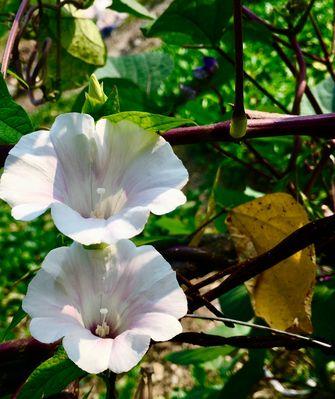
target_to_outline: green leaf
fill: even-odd
[[[70,13],[62,18],[61,23],[62,32],[61,39],[62,47],[72,56],[81,60],[87,64],[96,65],[94,66],[104,65],[106,60],[106,48],[98,28],[92,20],[83,18],[75,18]],[[54,30],[54,34],[56,34],[56,30]]]
[[[149,131],[156,132],[164,132],[177,127],[185,125],[195,124],[192,120],[180,118],[170,117],[162,115],[143,112],[129,111],[131,112],[122,112],[112,115],[105,117],[114,124],[122,120],[128,120],[136,124]]]
[[[226,325],[222,324],[221,324],[207,332],[209,334],[215,335],[219,335],[225,337],[248,335],[251,331],[251,327],[236,324],[234,328],[227,327]]]
[[[314,329],[314,334],[317,336],[323,337],[331,340],[335,340],[335,327],[329,318],[331,314],[334,314],[335,310],[335,286],[334,282],[330,281],[316,286],[314,292],[312,304],[312,322]]]
[[[0,342],[4,341],[6,338],[9,332],[15,328],[26,316],[27,315],[25,311],[23,310],[21,306],[20,307],[14,315],[10,323],[3,333],[0,339]]]
[[[103,115],[110,115],[120,113],[120,104],[117,86],[113,85],[111,92],[109,94],[105,104],[104,105],[102,112]]]
[[[319,83],[313,88],[311,90],[320,106],[323,113],[331,113],[335,111],[335,84],[332,78],[329,77]],[[301,105],[301,113],[309,115],[316,114],[312,106],[306,96],[304,95]]]
[[[261,349],[257,350],[249,350],[249,361],[230,378],[224,386],[218,397],[219,398],[224,398],[245,399],[248,397],[252,389],[257,382],[264,377],[263,364],[264,366],[265,355],[266,351]]]
[[[96,68],[104,65],[106,60],[106,48],[98,28],[92,20],[83,18],[75,18],[75,12],[71,13],[63,8],[61,22],[61,47],[60,66],[61,88],[63,90],[81,86],[87,82],[90,76]],[[41,31],[38,39],[41,43],[49,36],[56,44],[58,39],[55,10],[45,10],[41,23]],[[59,89],[57,79],[57,46],[53,45],[48,54],[46,72],[47,80],[46,85],[48,90]]]
[[[218,43],[222,36],[223,30],[227,25],[232,15],[233,6],[232,8],[233,0],[223,0],[175,0],[159,18],[150,26],[144,31],[145,35],[151,37],[158,36],[168,43],[177,45],[196,44],[208,44],[213,45]]]
[[[6,84],[2,74],[0,74],[0,144],[14,144],[20,139],[23,134],[29,133],[33,131],[33,127],[28,115],[23,108],[14,101],[10,95]]]
[[[116,11],[121,12],[125,12],[140,18],[153,19],[156,17],[152,14],[143,6],[135,0],[113,0],[112,6],[110,8]]]
[[[173,69],[173,62],[171,58],[168,54],[161,52],[148,52],[146,53],[116,57],[109,57],[104,67],[98,69],[95,73],[98,79],[109,78],[113,78],[126,79],[136,84],[147,96],[151,96],[155,95],[162,82],[169,76]]]
[[[18,395],[17,399],[39,399],[61,392],[69,384],[76,379],[85,376],[87,373],[79,368],[70,360],[68,358],[62,346],[53,357],[44,362],[34,370],[32,374],[28,378]]]
[[[161,216],[155,223],[155,225],[165,230],[171,235],[187,235],[191,234],[194,230],[194,226],[191,223],[187,225],[177,218],[170,217],[166,216]]]
[[[227,293],[223,295],[219,298],[220,305],[223,312],[227,317],[237,319],[243,321],[249,321],[254,315],[247,290],[244,285],[240,285]]]
[[[121,111],[147,111],[149,110],[155,112],[157,108],[145,93],[134,83],[129,80],[123,79],[112,79],[106,78],[101,80],[104,85],[104,89],[107,93],[112,91],[114,86],[117,88],[119,100],[119,106]],[[85,100],[85,91],[88,89],[84,89],[78,96],[73,106],[72,111],[80,113]]]
[[[190,365],[199,364],[216,359],[220,356],[225,356],[231,353],[234,349],[233,347],[226,345],[228,346],[216,347],[209,347],[203,348],[189,349],[177,352],[171,353],[164,358],[173,363],[181,365]]]

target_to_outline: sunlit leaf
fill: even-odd
[[[175,0],[159,18],[150,26],[145,30],[145,34],[150,37],[157,36],[161,38],[167,43],[180,45],[191,44],[214,44],[218,42],[222,36],[223,30],[226,26],[232,15],[232,0],[187,0]]]
[[[106,118],[113,123],[116,123],[122,120],[128,120],[138,125],[147,130],[154,132],[164,132],[170,129],[185,125],[195,124],[192,120],[166,116],[162,115],[145,112],[139,112],[131,111],[129,112],[123,112],[114,114],[106,117]]]
[[[247,284],[256,314],[264,319],[272,327],[284,330],[295,329],[307,332],[312,332],[311,317],[311,306],[312,294],[315,281],[316,269],[314,247],[310,246],[262,273]],[[228,228],[235,244],[240,260],[244,260],[261,254],[269,250],[293,232],[309,222],[306,210],[289,195],[284,193],[276,193],[264,196],[234,208],[229,214],[227,220]]]

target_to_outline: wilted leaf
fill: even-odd
[[[311,306],[312,292],[315,282],[316,269],[314,247],[310,246],[262,273],[247,284],[256,314],[264,319],[272,327],[284,330],[295,329],[310,333],[312,329],[311,320]],[[289,195],[284,193],[276,193],[267,195],[237,207],[233,209],[228,216],[227,221],[228,228],[234,241],[240,259],[242,260],[259,255],[269,250],[297,229],[309,222],[305,209]]]

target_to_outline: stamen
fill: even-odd
[[[99,202],[102,202],[103,197],[106,192],[106,189],[102,187],[99,188],[98,187],[96,191],[99,197]]]
[[[110,328],[107,324],[106,322],[106,318],[108,313],[108,309],[106,308],[101,308],[100,311],[100,313],[103,317],[102,323],[97,325],[95,332],[95,334],[101,337],[101,338],[105,338],[109,334]]]
[[[100,187],[102,188],[97,188],[97,194],[101,196],[105,194],[106,190],[107,189]]]

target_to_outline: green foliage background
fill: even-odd
[[[104,66],[104,46],[96,36],[93,58],[85,62],[85,54],[78,56],[78,39],[75,35],[62,46],[64,66],[62,88],[68,90],[80,85],[80,91],[65,91],[60,99],[42,106],[32,113],[31,117],[34,128],[49,127],[59,113],[81,109],[86,89],[83,85],[90,73],[96,70],[97,77],[102,80],[107,94],[116,86],[119,94],[121,111],[143,111],[189,119],[201,125],[230,119],[234,97],[234,71],[231,65],[213,48],[191,48],[199,45],[218,46],[232,57],[231,1],[212,0],[194,1],[175,0],[172,7],[158,20],[144,24],[143,32],[147,36],[162,37],[163,43],[153,51],[108,58]],[[284,175],[293,147],[293,137],[258,139],[253,145],[284,177],[277,179],[266,178],[268,172],[244,143],[221,143],[221,149],[237,158],[239,162],[219,153],[210,144],[182,147],[175,149],[188,168],[191,178],[187,188],[188,203],[174,212],[159,218],[151,216],[142,236],[137,239],[140,243],[161,241],[184,242],[203,220],[211,192],[214,196],[216,211],[243,203],[262,194],[286,189],[289,180],[301,191],[309,179],[305,163],[315,164],[315,155],[322,149],[306,142],[299,154],[295,171]],[[189,350],[170,354],[166,360],[190,368],[193,379],[193,387],[176,389],[171,393],[170,399],[194,398],[211,399],[223,397],[241,399],[264,387],[264,363],[278,376],[286,381],[288,387],[304,388],[310,378],[317,381],[317,398],[333,397],[335,391],[334,382],[335,359],[327,357],[316,351],[300,351],[291,360],[295,365],[294,371],[284,364],[289,355],[283,351],[247,351],[224,347]],[[5,332],[25,293],[27,284],[40,265],[46,254],[53,248],[67,243],[66,239],[56,231],[48,213],[29,224],[12,220],[9,207],[1,202],[0,209],[0,307],[0,333]],[[273,49],[269,35],[263,27],[245,23],[245,70],[286,108],[291,109],[294,97],[295,79]],[[298,21],[306,6],[306,2],[281,0],[274,2],[259,0],[243,2],[258,15],[280,28]],[[335,325],[329,321],[334,313],[335,282],[331,280],[317,285],[313,306],[313,321],[316,335],[335,340]],[[334,83],[322,63],[306,57],[309,85],[319,101],[324,112],[334,112]],[[334,179],[334,169],[326,168],[305,203],[311,219],[322,216],[321,206],[327,203],[327,194]],[[245,288],[241,287],[219,299],[228,316],[249,321],[253,315]],[[332,0],[317,0],[313,9],[326,44],[330,49],[332,37]],[[246,109],[270,112],[282,112],[247,79],[245,85]],[[298,37],[303,50],[319,57],[324,56],[309,20]],[[209,79],[199,80],[194,75],[194,69],[203,66],[203,56],[215,57],[219,67]],[[136,370],[120,381],[121,397],[130,397],[140,373]],[[224,214],[213,225],[212,234],[226,234]],[[7,339],[27,334],[26,328],[21,326],[7,333]],[[16,9],[17,1],[0,2],[0,10]],[[335,259],[331,253],[319,260],[319,264],[331,266]],[[54,70],[49,66],[48,88],[55,90]],[[73,76],[69,65],[82,72],[74,84],[66,76]],[[301,112],[307,114],[314,113],[307,99],[303,99]],[[242,164],[256,164],[263,176]],[[212,187],[219,167],[221,171],[219,183]],[[231,332],[223,326],[217,333],[226,336]],[[294,63],[294,52],[286,50],[289,58]],[[250,334],[249,330],[241,328],[240,335]],[[185,87],[192,90],[192,96],[185,92]],[[1,25],[0,33],[5,35],[6,29]],[[70,64],[73,56],[78,64]],[[71,20],[71,27],[79,22]],[[46,31],[54,31],[54,27],[48,27]],[[184,21],[191,16],[192,23]],[[125,23],[132,24],[132,18]],[[92,54],[91,48],[85,50]]]

